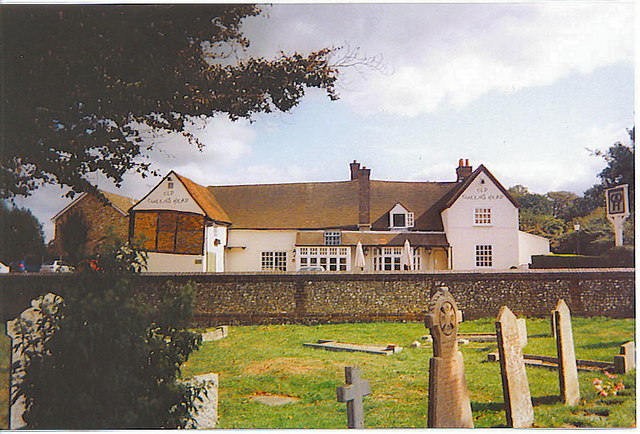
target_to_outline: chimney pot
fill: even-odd
[[[464,165],[464,161],[463,159],[459,159],[459,167],[462,167]]]

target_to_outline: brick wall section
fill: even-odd
[[[119,238],[124,241],[128,240],[129,218],[110,205],[106,205],[98,199],[95,195],[87,194],[72,207],[67,213],[74,213],[81,214],[84,218],[88,226],[88,249],[91,251],[96,248],[102,238],[106,236],[110,231]],[[66,218],[67,212],[56,221],[55,228],[56,243],[60,230],[60,226]]]
[[[538,270],[480,273],[443,272],[439,273],[393,274],[304,274],[285,273],[279,274],[213,274],[195,273],[173,274],[149,274],[140,276],[140,290],[148,292],[151,300],[156,288],[168,281],[179,283],[193,282],[196,287],[196,321],[199,325],[281,323],[297,323],[422,320],[432,292],[442,285],[448,286],[467,319],[496,316],[500,306],[506,305],[518,315],[533,317],[547,317],[561,297],[566,301],[576,316],[635,317],[635,273],[633,269],[583,269],[579,270]],[[74,276],[40,275],[0,275],[0,302],[3,307],[3,320],[12,318],[29,305],[29,300],[41,293],[61,291],[65,281]]]

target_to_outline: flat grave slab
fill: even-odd
[[[298,402],[299,398],[288,396],[277,395],[265,394],[255,395],[250,397],[251,400],[255,401],[268,406],[278,406]]]
[[[382,345],[348,343],[322,339],[317,341],[317,343],[303,343],[303,346],[307,347],[324,349],[330,351],[364,352],[365,353],[383,355],[388,355],[400,352],[403,348],[394,344]]]
[[[558,358],[556,357],[525,354],[524,355],[525,364],[529,365],[546,367],[554,369],[558,369]],[[604,369],[608,369],[613,367],[613,364],[609,362],[584,360],[577,359],[576,362],[578,371],[600,371]],[[487,355],[487,361],[499,361],[499,354],[495,352]]]

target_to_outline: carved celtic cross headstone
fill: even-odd
[[[507,426],[515,428],[525,428],[533,425],[534,415],[522,348],[522,339],[520,335],[520,328],[516,317],[507,306],[502,306],[495,324],[499,354],[504,399],[506,412]]]
[[[361,378],[359,367],[345,367],[346,385],[337,387],[337,400],[340,402],[347,402],[348,428],[364,428],[364,411],[362,398],[371,393],[369,382]]]
[[[473,427],[473,421],[469,397],[464,372],[463,358],[457,343],[459,318],[457,304],[446,287],[441,287],[435,294],[430,301],[428,313],[425,319],[425,326],[430,330],[433,340],[434,357],[430,358],[429,371],[429,382],[428,427],[445,428],[468,428]]]
[[[556,340],[559,368],[559,379],[561,396],[565,405],[577,405],[580,399],[580,395],[576,360],[572,329],[570,310],[565,301],[561,299],[552,313],[555,319],[554,323],[556,328]]]

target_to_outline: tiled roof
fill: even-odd
[[[196,202],[202,209],[208,217],[217,222],[224,223],[230,223],[231,221],[224,209],[220,205],[216,199],[209,191],[206,187],[202,186],[183,176],[173,172],[182,183]]]
[[[207,187],[229,217],[233,228],[270,229],[320,229],[325,228],[358,229],[358,180],[351,181],[285,184],[214,186]],[[397,182],[371,180],[370,185],[370,217],[372,229],[385,230],[389,229],[388,212],[398,202],[415,214],[415,230],[430,231],[443,231],[440,213],[446,200],[460,184],[455,182]]]
[[[359,241],[364,246],[389,246],[400,247],[404,245],[405,240],[409,240],[411,246],[449,247],[445,233],[388,232],[382,231],[352,232],[343,231],[341,238],[341,245],[345,246],[356,245]],[[298,232],[296,236],[296,246],[324,246],[324,233],[320,231],[311,231],[307,232]]]
[[[128,214],[130,208],[134,205],[136,201],[134,199],[116,194],[107,192],[102,190],[99,190],[111,204],[125,215]]]

